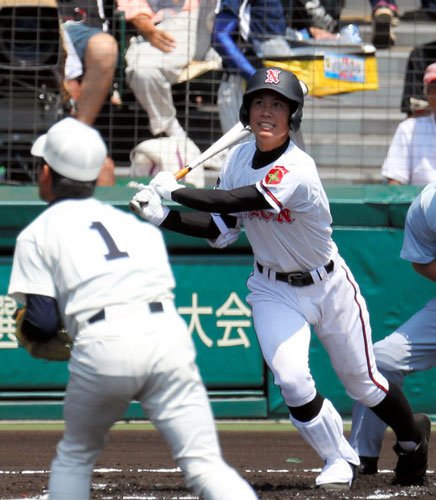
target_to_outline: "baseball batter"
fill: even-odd
[[[405,376],[412,373],[428,370],[436,366],[436,298],[432,298],[425,306],[411,317],[394,332],[374,345],[374,350],[378,367],[387,378],[402,386]],[[403,247],[400,255],[402,259],[412,262],[415,271],[432,281],[436,281],[436,183],[431,183],[425,187],[409,208],[406,219]],[[370,474],[377,472],[377,464],[386,427],[385,423],[359,404],[355,404],[353,408],[353,420],[351,442],[361,457],[363,473]]]
[[[202,498],[212,500],[257,500],[253,489],[223,461],[206,392],[195,363],[195,349],[185,323],[176,311],[173,299],[174,280],[161,232],[149,224],[145,224],[132,215],[116,209],[92,197],[96,180],[107,153],[105,144],[96,130],[72,118],[67,118],[52,126],[47,134],[38,138],[32,148],[32,154],[44,158],[38,170],[40,197],[49,203],[49,207],[18,236],[8,294],[28,307],[21,331],[32,339],[43,341],[53,335],[61,318],[74,342],[69,365],[70,372],[64,404],[65,432],[57,447],[57,454],[52,463],[49,484],[49,500],[84,500],[90,498],[90,483],[95,461],[103,449],[109,430],[115,421],[121,419],[132,399],[139,401],[146,415],[155,425],[170,446],[173,456],[185,475],[186,484]]]
[[[237,238],[243,224],[254,254],[254,269],[248,280],[249,293],[247,300],[252,307],[254,324],[263,355],[290,411],[290,419],[304,438],[318,453],[326,464],[316,479],[316,484],[327,489],[350,488],[359,458],[343,435],[342,419],[331,403],[318,392],[309,368],[309,349],[311,326],[328,352],[334,369],[351,397],[370,408],[396,431],[399,451],[403,442],[419,443],[424,440],[421,417],[414,417],[407,400],[398,386],[389,383],[377,369],[373,353],[369,317],[365,302],[354,278],[332,239],[331,217],[327,197],[320,181],[313,159],[297,147],[289,138],[290,129],[297,131],[301,120],[304,98],[300,83],[294,74],[278,68],[261,68],[248,81],[240,113],[242,124],[249,124],[256,140],[238,145],[231,150],[219,175],[218,185],[216,190],[182,188],[168,172],[159,173],[146,188],[138,192],[132,200],[132,208],[144,218],[165,228],[209,239],[213,247],[225,247]],[[418,476],[422,469],[417,470],[408,453],[400,451],[395,477],[400,481],[405,467]],[[162,205],[160,197],[170,199],[197,210],[197,212],[178,212]]]

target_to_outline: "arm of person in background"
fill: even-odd
[[[436,282],[436,259],[426,264],[418,263],[412,263],[413,267],[417,273],[432,281]]]
[[[305,10],[309,23],[309,32],[314,39],[337,39],[335,32],[337,27],[337,22],[326,10],[319,0],[300,0]]]
[[[41,342],[47,341],[55,335],[59,325],[60,317],[56,299],[46,296],[35,294],[26,294],[26,311],[21,329],[22,332],[28,339]]]
[[[328,31],[324,30],[324,29],[313,26],[309,26],[309,31],[312,37],[313,38],[317,40],[337,40],[337,35]]]
[[[436,236],[436,183],[429,183],[412,202],[408,209],[405,221],[403,243],[400,255],[402,259],[412,263],[413,268],[417,273],[430,280],[436,282],[436,260],[435,256],[436,250],[435,240]]]
[[[221,57],[223,65],[226,69],[233,70],[240,73],[242,77],[246,80],[255,73],[255,68],[247,59],[237,45],[233,37],[235,33],[239,33],[239,17],[229,10],[224,10],[216,15],[213,30],[211,42],[212,46]]]
[[[150,44],[163,52],[172,52],[176,46],[176,42],[173,36],[166,31],[158,29],[153,21],[154,14],[155,14],[148,4],[146,0],[117,0],[117,7],[119,11],[124,12],[125,20],[133,24],[142,36],[149,41]]]

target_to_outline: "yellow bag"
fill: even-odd
[[[348,54],[325,50],[325,53],[308,56],[298,56],[294,58],[285,60],[263,60],[265,67],[280,67],[293,73],[308,86],[310,95],[318,97],[349,92],[378,89],[378,74],[375,50],[364,50],[360,52]]]

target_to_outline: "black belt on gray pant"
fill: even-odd
[[[106,310],[102,309],[86,321],[91,324],[105,319],[105,311]],[[148,303],[149,308],[149,312],[153,313],[162,312],[163,312],[163,304],[160,302],[150,302],[152,303]]]
[[[295,272],[285,273],[275,272],[275,279],[289,284],[292,286],[302,287],[314,284],[314,281],[310,273],[311,272]],[[324,267],[327,273],[333,272],[334,267],[334,263],[331,259]],[[264,268],[261,264],[257,262],[257,267],[260,273],[263,273]]]

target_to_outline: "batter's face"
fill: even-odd
[[[249,116],[249,124],[256,138],[256,144],[259,150],[264,151],[270,151],[282,145],[287,139],[289,135],[289,126],[288,122],[290,113],[290,105],[287,99],[286,99],[276,92],[268,90],[263,90],[256,93],[251,102]]]

